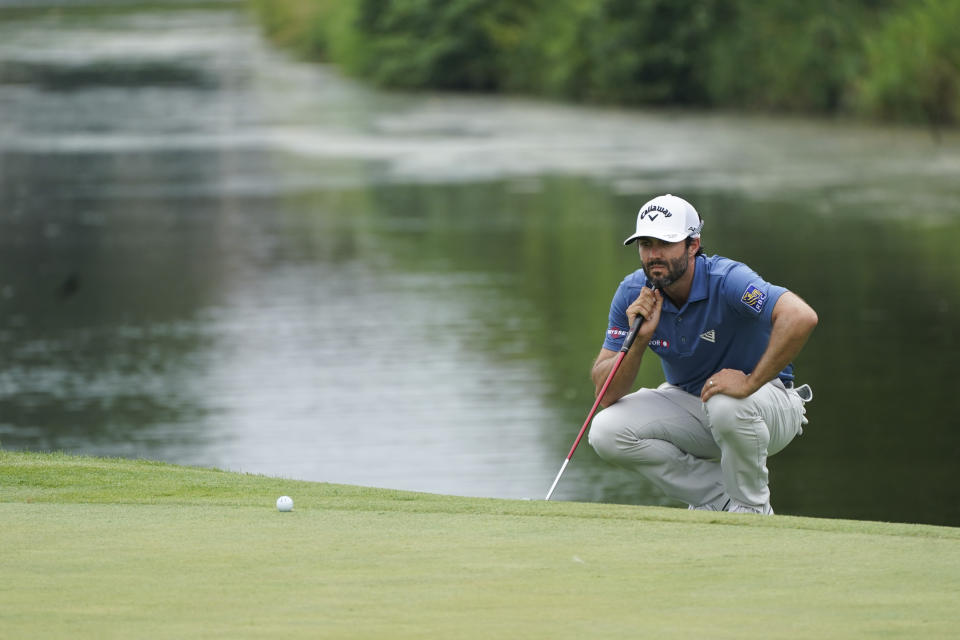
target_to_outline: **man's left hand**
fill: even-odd
[[[721,393],[736,398],[746,398],[756,390],[748,375],[741,371],[733,369],[723,369],[708,378],[701,391],[701,398],[704,403],[714,395]]]

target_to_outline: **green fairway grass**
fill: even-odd
[[[614,505],[464,498],[288,480],[149,462],[0,451],[0,638],[798,638],[955,637],[960,623],[960,528],[772,516],[768,517]],[[293,496],[295,511],[281,514],[274,506],[278,495]]]

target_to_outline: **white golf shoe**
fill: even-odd
[[[738,500],[732,500],[727,510],[732,513],[749,513],[765,515],[774,515],[774,512],[769,501],[761,506],[748,505],[737,501]]]
[[[721,496],[709,502],[699,505],[689,505],[688,510],[712,511],[727,511],[732,503],[731,497],[724,492]]]

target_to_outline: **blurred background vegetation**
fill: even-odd
[[[780,0],[760,3],[747,0],[251,0],[268,36],[304,57],[333,63],[348,73],[390,88],[522,93],[581,102],[626,105],[667,105],[840,115],[942,126],[960,123],[960,0]]]

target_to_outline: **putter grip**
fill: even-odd
[[[623,352],[627,352],[631,347],[636,337],[637,332],[644,321],[644,317],[642,315],[638,315],[635,319],[625,339],[620,351]],[[654,290],[654,286],[648,282],[645,286],[649,287],[652,290]]]
[[[624,341],[620,351],[625,352],[630,349],[636,337],[638,331],[644,320],[643,315],[638,315],[635,319]]]

